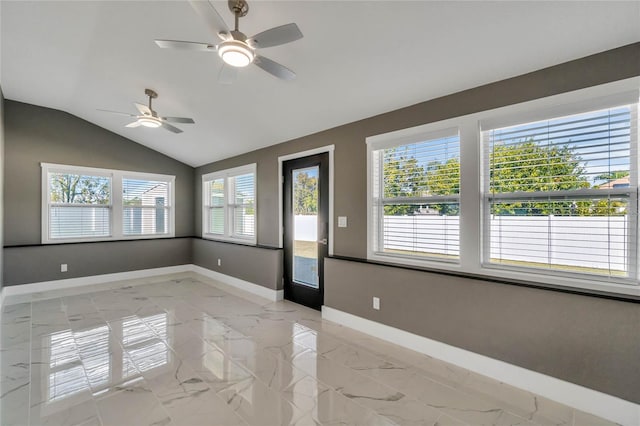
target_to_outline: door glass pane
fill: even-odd
[[[318,273],[318,187],[319,166],[309,168],[297,169],[293,171],[292,180],[292,186],[293,214],[294,218],[293,225],[293,282],[314,288],[319,288]]]

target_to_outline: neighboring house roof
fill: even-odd
[[[609,189],[623,187],[627,187],[630,185],[629,176],[627,176],[620,178],[611,180],[606,183],[599,186],[598,188],[603,189]]]

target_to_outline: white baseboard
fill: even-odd
[[[197,265],[191,265],[191,271],[204,276],[221,282],[230,286],[253,294],[272,301],[276,301],[283,300],[284,292],[283,290],[274,290],[241,279],[217,272]]]
[[[502,382],[534,393],[572,407],[623,425],[635,426],[640,425],[640,405],[540,373],[459,348],[380,323],[350,314],[327,306],[322,306],[322,318],[357,330],[381,339],[456,365]]]
[[[115,273],[56,280],[25,284],[3,287],[2,291],[3,301],[5,297],[42,292],[47,291],[107,283],[117,281],[132,280],[151,277],[192,271],[190,264],[149,269]]]
[[[175,266],[158,268],[116,273],[57,280],[48,281],[3,287],[0,293],[0,306],[4,305],[4,299],[11,296],[31,294],[40,292],[103,284],[117,281],[134,280],[180,273],[193,272],[230,286],[256,295],[271,301],[283,300],[284,290],[274,290],[243,280],[192,264]]]

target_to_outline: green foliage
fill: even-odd
[[[123,200],[123,204],[126,206],[141,206],[142,204],[142,200],[138,197],[137,196],[131,199],[127,199]]]
[[[605,180],[607,181],[619,179],[629,176],[629,171],[624,171],[620,170],[622,171],[613,171],[609,173],[605,173],[597,176],[596,175],[595,180]]]
[[[427,185],[425,169],[418,164],[417,160],[409,155],[407,148],[402,149],[398,148],[393,148],[388,150],[383,163],[384,189],[383,197],[387,198],[400,197],[411,197],[427,195],[426,191]],[[410,215],[417,211],[420,206],[410,205],[384,205],[384,215]]]
[[[495,144],[490,159],[490,177],[492,184],[491,190],[497,193],[530,192],[574,190],[591,187],[580,158],[571,147],[542,146],[531,140],[516,144]],[[394,148],[387,151],[383,165],[385,198],[402,197],[416,197],[432,195],[450,195],[459,193],[460,169],[460,158],[451,158],[441,162],[435,161],[423,167],[403,148]],[[622,200],[599,199],[601,200],[565,200],[544,202],[520,200],[493,204],[491,213],[498,215],[568,215],[589,216],[626,215],[626,203]],[[413,215],[421,206],[412,205],[384,205],[384,215]],[[429,204],[429,208],[438,211],[440,215],[459,215],[459,206],[449,204]],[[627,176],[628,172],[619,171],[600,176],[596,179],[615,179]]]
[[[490,158],[490,172],[491,192],[500,193],[550,191],[573,190],[590,187],[590,183],[584,175],[584,169],[581,164],[581,160],[569,146],[542,146],[531,140],[522,143],[506,145],[500,144],[494,145],[492,154]],[[586,206],[578,206],[572,201],[560,202],[530,202],[522,201],[518,202],[495,204],[492,209],[492,214],[563,215],[576,215],[578,211],[585,212]]]
[[[294,214],[299,215],[312,215],[317,214],[318,210],[317,202],[318,198],[318,180],[316,176],[311,176],[305,172],[297,172],[295,175],[293,201],[293,206]]]
[[[105,205],[110,203],[110,182],[108,178],[103,177],[56,173],[51,175],[50,180],[50,191],[51,201],[57,203],[71,203],[92,204]]]

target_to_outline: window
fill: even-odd
[[[171,237],[174,235],[174,221],[173,192],[174,176],[161,175],[42,163],[43,192],[42,243],[54,243],[113,240],[133,238]]]
[[[123,235],[145,235],[164,234],[169,229],[168,222],[170,214],[169,210],[170,208],[168,199],[170,182],[165,181],[128,178],[123,178]]]
[[[559,286],[640,296],[640,281],[638,224],[640,165],[638,156],[640,77],[603,85],[373,136],[367,137],[367,203],[368,217],[367,256],[370,260],[450,271],[503,280],[536,282],[541,285]]]
[[[373,230],[374,256],[403,258],[416,261],[426,260],[456,263],[460,256],[459,245],[460,140],[457,127],[399,140],[391,140],[372,147],[372,215],[377,226]]]
[[[485,263],[515,268],[543,268],[557,274],[570,273],[592,274],[613,278],[636,278],[637,183],[637,104],[632,104],[556,117],[544,120],[485,130],[481,136],[485,145],[484,188],[486,238]]]
[[[203,175],[203,238],[228,240],[256,244],[256,228],[255,224],[256,218],[256,163],[245,166]]]

